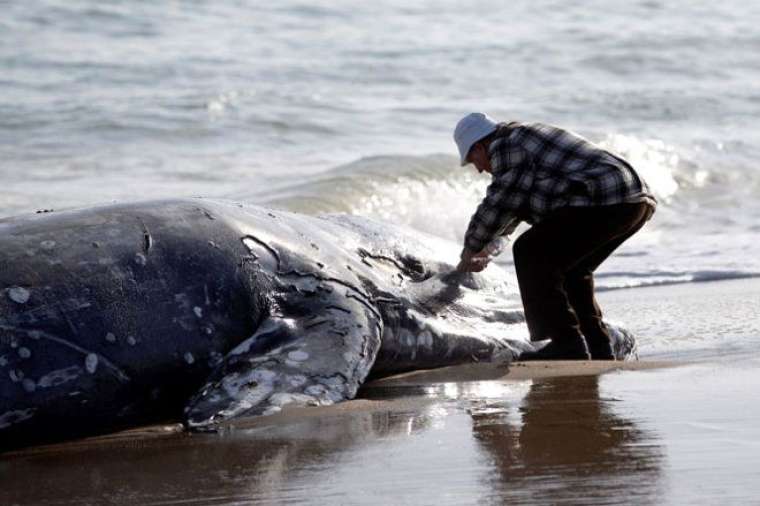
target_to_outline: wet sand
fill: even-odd
[[[155,427],[98,438],[0,455],[0,505],[94,504],[382,504],[716,504],[748,504],[760,493],[760,406],[755,402],[760,386],[760,354],[703,351],[679,356],[649,356],[637,363],[536,363],[505,368],[481,364],[435,371],[417,372],[372,382],[363,389],[359,399],[331,407],[289,410],[281,414],[237,423],[217,434],[186,434],[177,426]],[[688,294],[701,300],[729,301],[730,307],[700,319],[699,333],[721,335],[733,327],[743,350],[756,349],[760,341],[759,316],[749,313],[738,327],[731,308],[758,306],[759,281],[690,284]],[[679,286],[606,292],[601,299],[610,314],[648,314],[657,307],[668,307],[672,329],[696,320],[695,305]],[[647,338],[656,329],[628,324]]]

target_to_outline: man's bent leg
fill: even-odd
[[[566,208],[558,210],[520,236],[514,244],[514,259],[527,323],[532,341],[551,338],[554,345],[583,342],[582,327],[587,327],[593,339],[607,335],[601,317],[601,311],[593,295],[593,270],[626,239],[641,227],[651,215],[651,210],[646,204],[623,204],[612,206],[589,208]],[[603,333],[598,337],[596,330]]]
[[[565,287],[568,298],[579,320],[581,330],[586,340],[592,359],[614,360],[614,352],[608,330],[603,320],[601,309],[594,295],[594,285],[593,272],[622,244],[639,230],[651,217],[653,209],[647,205],[643,204],[638,206],[632,205],[622,206],[611,213],[601,214],[598,219],[605,220],[613,219],[621,223],[622,233],[612,238],[598,249],[583,259],[566,276]]]
[[[570,265],[578,261],[571,255],[564,255],[562,249],[556,246],[562,242],[566,228],[557,222],[565,220],[547,220],[534,226],[519,237],[513,247],[513,256],[527,324],[531,340],[536,341],[551,339],[552,343],[538,352],[522,354],[521,360],[552,359],[590,359],[580,328],[580,324],[565,291],[565,273]]]
[[[552,237],[537,225],[517,238],[513,248],[513,257],[527,325],[532,341],[568,337],[580,336],[580,325],[574,310],[570,304],[565,288],[565,269],[556,258],[545,253],[547,248],[552,247],[546,242]]]
[[[571,305],[574,309],[579,320],[581,330],[586,341],[592,359],[601,360],[614,360],[614,355],[609,334],[603,321],[601,309],[596,300],[594,293],[594,284],[593,273],[589,271],[581,272],[575,270],[567,275],[565,285],[567,295]]]

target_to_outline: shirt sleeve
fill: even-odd
[[[498,235],[507,235],[513,232],[519,223],[518,213],[528,200],[533,184],[533,172],[530,158],[524,149],[505,140],[494,149],[491,159],[494,177],[487,190],[485,197],[470,220],[465,236],[465,247],[474,253],[478,253],[492,240]]]

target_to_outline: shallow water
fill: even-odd
[[[622,324],[637,336],[641,359],[686,361],[695,360],[739,360],[749,356],[758,357],[760,348],[760,318],[757,311],[760,306],[760,283],[753,279],[682,284],[665,287],[661,290],[653,289],[620,290],[603,292],[598,298],[607,319]]]

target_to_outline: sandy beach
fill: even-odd
[[[610,316],[650,315],[657,307],[669,309],[658,322],[643,319],[630,325],[642,335],[641,349],[647,350],[657,326],[668,329],[669,337],[710,332],[716,339],[704,339],[708,347],[676,356],[644,354],[639,362],[513,364],[509,369],[485,364],[411,373],[368,383],[356,400],[330,407],[292,410],[273,416],[238,422],[218,434],[186,434],[177,426],[153,427],[87,440],[5,454],[0,459],[0,503],[8,505],[97,504],[347,504],[549,504],[748,504],[757,496],[760,473],[760,407],[753,401],[760,386],[760,356],[746,352],[760,342],[760,325],[753,311],[760,289],[756,279],[614,291],[601,294]],[[695,300],[726,308],[705,316]],[[724,333],[734,335],[734,347]]]

